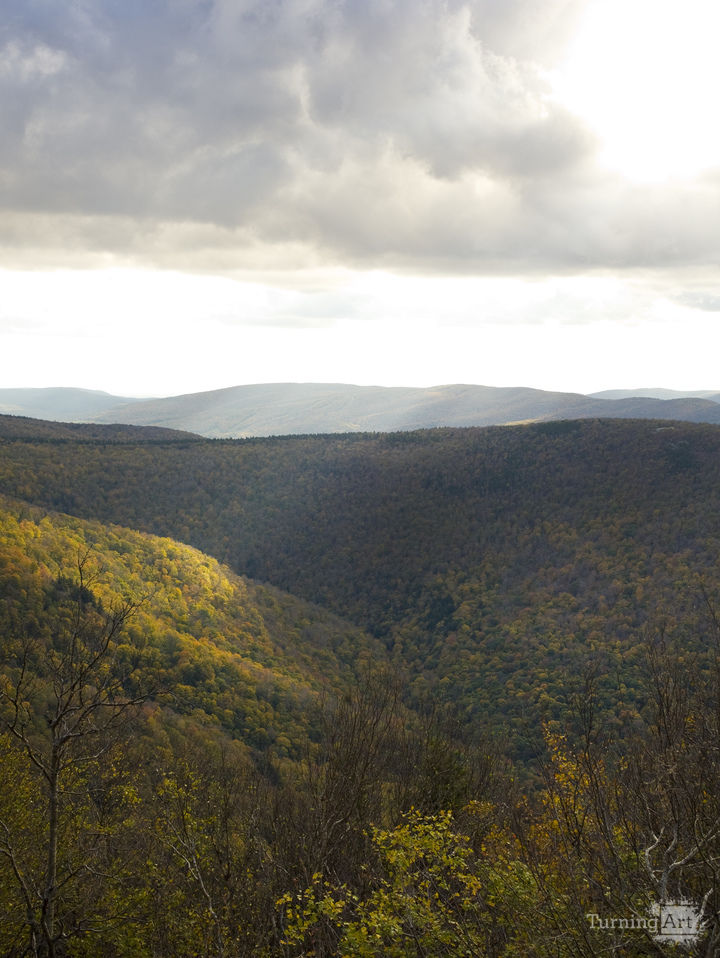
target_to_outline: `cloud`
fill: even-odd
[[[673,301],[690,308],[694,310],[699,310],[705,312],[720,313],[720,295],[716,289],[694,289],[690,290],[684,290],[676,293],[670,297]]]
[[[47,4],[34,0],[8,0],[0,44],[0,208],[0,244],[5,262],[95,263],[108,253],[148,265],[225,272],[332,264],[429,272],[479,273],[709,263],[717,250],[718,183],[711,180],[678,189],[638,188],[599,171],[593,160],[597,144],[582,122],[552,97],[547,78],[583,6],[575,0],[172,0]]]

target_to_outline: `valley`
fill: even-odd
[[[639,888],[652,898],[655,879],[645,866],[652,828],[636,781],[652,779],[652,814],[670,822],[676,798],[695,810],[707,838],[693,852],[692,823],[676,823],[677,839],[694,867],[682,880],[703,888],[715,862],[716,800],[703,799],[718,770],[713,754],[718,684],[720,508],[720,434],[714,425],[661,421],[590,419],[513,426],[222,440],[161,428],[55,423],[0,416],[0,581],[4,600],[0,756],[14,789],[0,793],[1,855],[17,867],[0,884],[7,920],[0,933],[19,955],[29,927],[21,889],[37,888],[38,908],[46,907],[48,786],[35,773],[58,746],[42,725],[48,709],[114,689],[97,714],[129,713],[118,733],[85,727],[75,743],[63,747],[64,831],[58,840],[67,889],[52,900],[78,956],[90,923],[94,954],[112,954],[114,909],[133,913],[121,939],[139,955],[306,954],[310,934],[323,954],[364,954],[355,937],[375,933],[389,946],[380,928],[433,876],[448,890],[429,913],[415,917],[430,950],[453,938],[456,909],[473,885],[468,931],[477,954],[512,956],[534,943],[537,955],[574,954],[586,936],[587,882],[616,874],[604,907],[627,907]],[[98,876],[91,896],[73,850],[90,842]],[[89,757],[87,735],[102,738],[102,764]],[[582,809],[582,827],[568,805],[569,788]],[[137,854],[154,863],[150,873],[138,868]],[[422,845],[428,873],[413,864]],[[565,950],[554,951],[560,927]],[[91,651],[105,635],[104,653]]]

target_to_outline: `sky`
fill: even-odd
[[[2,0],[0,39],[0,387],[77,386],[131,396],[174,395],[248,383],[292,381],[424,386],[458,382],[584,392],[615,388],[720,389],[720,136],[716,100],[720,82],[720,4],[712,0],[227,0]]]

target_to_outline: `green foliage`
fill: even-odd
[[[500,856],[490,861],[475,852],[468,837],[458,832],[450,812],[426,816],[411,808],[400,824],[390,829],[372,828],[372,843],[376,858],[368,889],[362,896],[344,886],[330,886],[321,874],[314,875],[313,884],[297,896],[286,895],[278,902],[285,918],[285,940],[293,954],[330,954],[359,958],[428,956],[514,954],[511,938],[522,934],[522,914],[531,912],[536,886],[523,863]],[[498,934],[498,928],[512,916],[515,935]]]
[[[640,913],[666,892],[705,900],[713,917],[719,904],[718,621],[714,596],[720,537],[720,434],[712,427],[587,421],[541,427],[225,442],[136,442],[130,433],[113,441],[17,437],[0,445],[0,489],[16,498],[0,500],[0,718],[9,734],[0,737],[0,952],[28,954],[47,869],[50,783],[38,761],[59,691],[81,673],[72,703],[113,688],[113,701],[145,699],[130,729],[92,755],[71,750],[58,785],[62,947],[68,956],[180,958],[228,956],[468,954],[539,958],[663,952],[647,935],[591,935],[586,914]],[[84,640],[122,608],[130,609],[89,676],[81,668],[93,646]],[[482,729],[502,724],[509,728],[504,757]],[[93,574],[78,582],[78,561],[89,554]],[[717,948],[720,932],[713,918],[705,953]],[[321,604],[325,610],[280,592],[280,586]]]
[[[313,722],[313,703],[321,689],[328,694],[341,686],[352,665],[365,655],[378,655],[378,645],[338,619],[304,603],[238,577],[211,558],[171,540],[6,504],[0,511],[0,582],[5,598],[0,617],[8,666],[12,635],[34,637],[38,670],[44,669],[39,660],[65,653],[53,645],[68,594],[79,557],[89,552],[95,568],[91,592],[86,590],[86,604],[109,608],[129,595],[138,606],[113,652],[115,666],[127,675],[128,692],[135,690],[141,672],[143,688],[152,692],[154,701],[200,722],[223,728],[253,748],[280,758],[297,757]]]
[[[608,716],[632,718],[642,708],[638,636],[652,622],[693,622],[699,579],[712,584],[720,545],[720,491],[716,479],[720,463],[720,433],[715,426],[601,420],[485,429],[447,429],[385,435],[291,437],[261,440],[143,443],[6,441],[0,449],[0,491],[51,509],[124,525],[187,542],[229,564],[236,572],[263,580],[343,616],[378,637],[412,678],[417,701],[430,694],[458,703],[472,722],[509,725],[516,743],[541,719],[567,721],[566,674],[583,672],[588,661],[596,661],[607,676],[604,692]],[[189,600],[187,627],[209,613],[177,584],[171,602]],[[307,637],[299,616],[294,626],[298,641],[284,644],[281,655],[306,646]],[[257,748],[270,744],[272,723],[258,716]],[[183,571],[169,562],[166,574],[178,584]],[[352,654],[346,644],[334,652],[348,661]],[[518,745],[518,755],[528,758],[532,749]]]

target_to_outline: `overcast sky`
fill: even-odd
[[[588,391],[617,387],[720,388],[720,130],[718,120],[720,5],[713,0],[194,0],[3,0],[0,30],[0,386],[74,385],[128,395],[168,395],[252,382],[325,381],[388,385],[427,385],[456,382]]]

